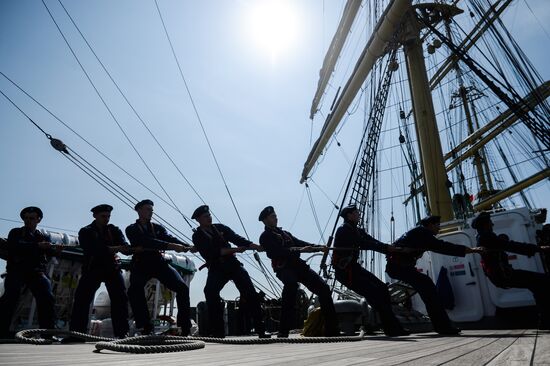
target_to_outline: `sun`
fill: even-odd
[[[259,50],[275,61],[294,46],[299,36],[298,31],[299,30],[298,23],[297,9],[294,8],[291,1],[281,0],[256,0],[250,2],[250,6],[246,19],[246,25],[245,29],[252,41]]]

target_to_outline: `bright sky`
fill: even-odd
[[[279,224],[306,241],[319,242],[319,237],[303,186],[297,183],[310,146],[309,110],[323,58],[346,1],[292,0],[188,1],[157,0],[193,100],[250,238],[255,242],[264,228],[256,218],[263,207],[273,205],[278,210]],[[178,70],[153,0],[132,0],[81,2],[60,0],[125,95],[192,185],[221,221],[244,235],[208,147],[196,114]],[[72,128],[160,196],[167,197],[140,160],[86,78],[41,1],[35,0],[2,0],[0,6],[0,70]],[[8,231],[20,224],[4,220],[18,220],[21,208],[31,205],[42,207],[45,215],[42,224],[76,231],[92,221],[90,208],[100,203],[109,203],[115,207],[111,222],[123,229],[137,218],[133,212],[50,147],[48,139],[0,94],[1,137],[0,164],[2,171],[0,218],[0,235],[7,236]],[[44,0],[68,41],[119,123],[181,211],[189,217],[201,201],[161,151],[113,85],[80,36],[57,0]],[[112,165],[0,75],[0,89],[49,134],[59,139],[139,199],[154,199],[156,211],[190,237],[192,232],[180,215]],[[548,47],[540,47],[541,39],[547,46],[550,39],[540,24],[550,24],[550,7],[545,0],[531,0],[530,4],[539,18],[528,24],[518,24],[527,14],[525,9],[517,5],[510,10],[512,28],[543,75],[548,79]],[[325,169],[339,173],[320,184],[334,200],[347,172],[346,160],[342,159]],[[331,204],[320,191],[311,187],[322,225],[331,215]],[[191,304],[202,300],[206,271],[201,271],[191,284]],[[221,294],[232,300],[236,295],[232,284]],[[348,156],[352,156],[357,145],[349,144]],[[323,121],[317,118],[313,139]],[[260,278],[258,271],[249,269],[252,276]],[[343,65],[356,61],[342,60]]]

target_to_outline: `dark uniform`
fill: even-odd
[[[88,324],[90,303],[93,301],[95,293],[104,281],[111,303],[111,316],[115,337],[124,338],[128,332],[128,301],[126,290],[116,254],[108,248],[115,246],[128,246],[121,229],[109,223],[102,231],[94,222],[79,231],[79,243],[84,253],[84,261],[82,267],[82,274],[76,290],[70,326],[70,330],[86,333]]]
[[[539,313],[541,322],[540,329],[550,329],[550,275],[548,274],[516,269],[509,264],[507,251],[523,255],[532,256],[539,252],[539,248],[535,245],[507,240],[498,236],[491,229],[483,228],[480,224],[484,221],[490,221],[490,215],[487,213],[482,213],[473,221],[472,226],[478,230],[477,240],[478,246],[488,249],[486,252],[481,253],[482,259],[481,265],[485,274],[496,287],[503,288],[527,288],[533,293]]]
[[[152,326],[144,291],[144,287],[150,279],[155,278],[172,291],[176,292],[176,298],[178,310],[177,319],[177,324],[181,329],[183,335],[188,335],[191,327],[189,289],[178,272],[172,268],[160,252],[166,250],[169,243],[187,245],[169,234],[163,226],[151,222],[147,225],[141,225],[137,219],[136,223],[129,225],[126,229],[126,235],[132,247],[143,247],[146,251],[133,254],[131,264],[130,285],[128,289],[128,296],[134,315],[137,328],[143,328],[146,333],[151,332]]]
[[[220,250],[224,248],[231,248],[230,242],[240,247],[249,247],[252,242],[238,235],[230,228],[222,224],[212,224],[209,230],[199,227],[193,235],[192,239],[195,246],[205,260],[208,267],[208,275],[204,291],[208,309],[210,332],[214,337],[224,337],[223,304],[219,294],[228,281],[233,280],[241,295],[241,300],[245,301],[246,309],[250,310],[254,323],[255,330],[259,335],[263,336],[265,329],[263,321],[259,295],[256,292],[248,273],[243,267],[234,254],[221,255]]]
[[[31,291],[36,300],[39,326],[45,329],[53,329],[55,322],[54,297],[52,292],[51,283],[46,274],[46,267],[48,262],[47,255],[54,255],[54,251],[50,249],[46,250],[39,248],[38,243],[48,241],[44,235],[38,230],[30,230],[25,227],[11,229],[8,235],[7,244],[8,253],[6,270],[7,272],[4,283],[4,293],[0,300],[0,338],[6,338],[9,334],[9,329],[22,287],[25,286]],[[42,218],[42,212],[33,207],[31,211],[26,208],[21,213],[21,218],[26,212],[37,212]]]
[[[278,278],[283,282],[281,318],[280,323],[279,334],[283,336],[287,335],[295,321],[294,318],[294,309],[299,283],[302,283],[310,291],[318,296],[325,322],[325,335],[330,336],[339,334],[337,317],[329,286],[324,282],[320,276],[311,269],[307,263],[300,258],[300,253],[288,249],[292,247],[318,246],[298,239],[288,232],[276,227],[272,228],[266,226],[264,231],[261,235],[259,240],[267,255],[271,259],[273,268]],[[273,208],[270,206],[260,214],[260,221],[263,221],[262,214],[270,207],[273,213]]]
[[[336,231],[334,243],[334,248],[355,248],[355,250],[334,250],[332,258],[332,264],[335,271],[335,276],[338,281],[345,286],[360,295],[365,297],[368,303],[379,313],[384,331],[387,335],[391,336],[409,334],[403,329],[392,311],[390,295],[386,284],[370,272],[365,269],[358,263],[359,255],[359,249],[373,250],[387,255],[387,245],[380,242],[369,235],[364,230],[349,222],[345,222]]]
[[[423,255],[425,251],[430,251],[446,255],[465,257],[467,247],[461,245],[457,245],[443,240],[437,239],[431,231],[422,225],[420,225],[407,232],[394,243],[395,246],[400,247],[414,249],[410,252],[404,253],[393,253],[388,256],[387,260],[386,273],[391,277],[409,284],[417,291],[425,304],[429,316],[432,322],[435,331],[442,334],[455,334],[459,331],[452,326],[451,322],[437,294],[436,287],[433,282],[428,276],[417,271],[415,267],[417,260]]]

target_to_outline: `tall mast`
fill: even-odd
[[[443,221],[448,221],[454,218],[448,184],[448,179],[446,174],[441,143],[426,70],[420,34],[420,26],[412,11],[406,22],[407,31],[407,38],[404,43],[404,49],[407,66],[411,96],[413,104],[413,112],[421,160],[427,200],[430,213],[441,216]],[[442,6],[434,5],[435,11],[447,8]]]
[[[464,85],[463,74],[461,69],[458,63],[454,63],[453,68],[456,74],[458,82],[458,91],[452,95],[459,98],[465,115],[468,132],[469,135],[473,134],[480,127],[477,119],[474,102],[475,94],[471,99],[469,95],[470,91],[475,91],[475,87],[467,87]],[[493,190],[492,183],[489,172],[487,160],[481,157],[486,155],[483,149],[474,152],[473,163],[476,170],[479,187],[478,196],[480,201],[489,196]],[[445,29],[448,37],[452,42],[452,34],[449,19],[445,23]],[[472,146],[476,141],[475,140],[471,142]],[[474,128],[474,119],[475,118],[476,125]]]

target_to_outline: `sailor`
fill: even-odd
[[[497,235],[493,230],[493,224],[490,213],[486,212],[481,212],[472,222],[472,228],[477,230],[477,240],[478,246],[487,250],[481,254],[482,258],[482,267],[485,274],[494,285],[500,288],[526,288],[532,292],[535,299],[539,315],[539,329],[550,329],[550,275],[547,273],[541,273],[517,269],[515,269],[508,263],[508,252],[531,256],[543,251],[547,251],[550,247],[546,246],[537,246],[532,244],[513,241],[509,239],[506,235]]]
[[[340,216],[344,219],[344,223],[337,229],[334,241],[334,250],[332,258],[332,265],[335,270],[335,277],[340,283],[360,295],[365,297],[368,303],[379,313],[384,333],[388,336],[399,336],[411,334],[404,330],[392,311],[390,295],[386,284],[364,268],[358,262],[360,249],[365,250],[373,250],[385,254],[395,252],[398,248],[383,243],[373,238],[363,229],[358,227],[360,219],[360,212],[354,204],[341,209]],[[349,250],[346,248],[354,248]]]
[[[125,285],[119,265],[119,259],[116,253],[130,254],[130,248],[121,230],[116,226],[109,223],[113,207],[107,204],[102,204],[92,208],[94,222],[80,229],[79,234],[79,244],[83,251],[83,262],[81,276],[75,294],[69,330],[86,333],[89,320],[89,309],[98,288],[104,282],[108,293],[111,305],[111,316],[114,334],[118,338],[125,338],[128,332],[128,302]],[[68,338],[63,341],[68,342],[72,338]]]
[[[277,227],[278,218],[273,207],[268,205],[259,213],[259,221],[263,221],[265,228],[259,239],[261,245],[272,262],[272,266],[276,275],[283,283],[281,317],[278,337],[284,338],[288,337],[289,331],[295,322],[294,315],[294,309],[299,283],[301,283],[318,296],[325,323],[325,336],[335,336],[339,335],[338,321],[329,286],[322,280],[320,276],[311,269],[307,263],[300,258],[300,253],[314,252],[322,248],[326,250],[326,247],[310,244],[295,237],[290,233]],[[299,250],[291,250],[295,247]]]
[[[177,252],[185,252],[189,250],[190,246],[169,234],[163,226],[152,222],[153,208],[154,203],[147,199],[139,202],[134,206],[138,214],[138,218],[134,224],[129,225],[126,229],[126,234],[134,252],[131,263],[130,284],[128,290],[128,296],[133,312],[136,324],[141,334],[151,334],[153,330],[144,290],[146,284],[151,278],[156,278],[166,287],[172,291],[176,292],[176,298],[178,311],[177,316],[177,325],[179,329],[179,335],[188,336],[191,327],[190,312],[189,288],[180,275],[164,258],[162,251],[167,250],[173,250]]]
[[[263,321],[260,298],[253,285],[248,273],[244,268],[242,264],[236,257],[236,253],[241,253],[248,249],[260,250],[260,246],[236,234],[231,228],[219,223],[213,224],[208,205],[202,205],[194,211],[191,218],[197,220],[199,226],[192,237],[194,245],[206,262],[208,269],[208,275],[204,291],[208,310],[209,322],[209,334],[214,337],[225,338],[223,315],[223,302],[220,296],[220,292],[231,279],[241,294],[241,301],[245,303],[244,308],[249,310],[254,322],[254,328],[260,338],[270,338],[265,332],[265,326]],[[230,242],[236,244],[237,248],[231,247]]]
[[[440,216],[428,216],[420,221],[419,225],[401,236],[393,245],[403,248],[409,248],[407,252],[390,253],[387,259],[386,272],[390,277],[405,282],[412,286],[419,294],[425,304],[429,316],[432,322],[435,331],[443,335],[456,335],[460,333],[460,329],[453,326],[444,308],[437,295],[436,287],[430,277],[417,271],[415,267],[417,260],[423,255],[425,251],[430,251],[446,255],[463,257],[468,253],[478,253],[482,250],[478,248],[471,248],[441,240],[434,237],[440,232]]]
[[[0,338],[8,338],[10,325],[20,294],[21,289],[26,285],[36,299],[39,327],[46,329],[53,329],[55,322],[54,299],[50,280],[46,274],[48,260],[47,256],[57,255],[63,247],[59,245],[55,250],[50,242],[37,228],[43,217],[43,211],[37,207],[26,207],[20,212],[20,216],[24,223],[23,227],[13,229],[9,232],[7,242],[7,259],[6,272],[4,283],[4,293],[0,300]]]

